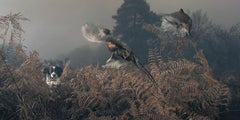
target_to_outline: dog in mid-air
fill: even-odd
[[[60,83],[61,85],[61,81],[60,78],[62,74],[63,70],[62,67],[55,65],[50,65],[48,66],[43,69],[43,73],[45,74],[46,84],[50,87],[54,87],[59,85]]]

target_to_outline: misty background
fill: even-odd
[[[112,17],[117,15],[117,12],[123,3],[123,0],[43,0],[39,1],[27,0],[0,0],[0,15],[6,15],[10,13],[16,13],[21,12],[23,16],[29,19],[31,21],[21,21],[22,28],[26,31],[23,37],[25,39],[23,44],[28,47],[24,48],[29,51],[36,50],[39,54],[42,60],[55,58],[63,60],[67,57],[70,57],[73,66],[76,67],[84,65],[96,64],[100,65],[108,59],[110,52],[101,44],[90,43],[81,36],[81,26],[86,23],[93,23],[112,29],[119,25],[120,34],[127,31],[129,33],[125,28],[130,29],[127,25],[133,21],[129,20],[127,24],[125,21],[120,24],[119,20],[125,20],[126,16],[130,16],[127,8],[131,8],[132,6],[128,4],[124,11],[125,14],[120,17]],[[240,8],[240,0],[180,0],[146,0],[153,12],[159,14],[165,14],[175,12],[182,8],[192,17],[193,23],[192,35],[191,38],[196,46],[192,48],[188,46],[183,46],[182,50],[187,47],[191,48],[189,49],[185,49],[185,53],[193,52],[194,55],[195,50],[203,50],[208,64],[216,78],[221,82],[227,85],[232,90],[232,102],[228,107],[239,115],[240,91],[239,83],[240,77],[240,55],[239,51],[240,47],[240,18],[239,14]],[[137,54],[140,50],[140,55],[148,57],[147,53],[148,47],[145,54],[141,50],[145,49],[146,44],[145,33],[140,31],[139,29],[138,34],[127,34],[129,39],[121,39],[124,40],[130,40],[133,35],[138,41],[133,41],[131,48],[136,47],[134,53],[140,58]],[[161,54],[161,60],[164,56],[171,58],[171,56],[167,53],[173,53],[173,58],[178,49],[174,49],[182,45],[177,45],[169,48]],[[134,1],[134,5],[142,9],[135,10],[138,12],[144,8],[146,4],[139,4]],[[151,16],[143,19],[143,22],[149,19],[153,20]],[[150,15],[147,9],[142,15],[146,13]],[[194,72],[201,72],[205,70],[198,70]],[[162,39],[159,36],[160,43]],[[135,33],[136,29],[132,29]],[[142,36],[143,39],[139,40]],[[143,5],[143,7],[138,6]]]
[[[80,58],[80,62],[87,64],[93,62],[97,63],[105,61],[109,53],[103,44],[93,44],[86,41],[82,36],[80,32],[81,26],[85,23],[92,22],[103,26],[112,29],[116,22],[111,17],[116,14],[116,12],[123,2],[123,0],[43,0],[39,1],[27,0],[0,0],[0,15],[5,15],[11,13],[16,13],[20,12],[31,21],[29,22],[23,22],[23,29],[27,32],[23,35],[25,39],[24,43],[27,47],[26,50],[35,50],[39,52],[41,58],[44,59],[64,58],[66,53],[67,54],[77,55],[76,58]],[[160,14],[171,13],[177,11],[182,8],[186,11],[193,12],[200,9],[204,12],[207,12],[208,17],[215,23],[221,25],[227,29],[233,25],[240,21],[239,10],[240,12],[240,1],[238,0],[190,0],[146,0],[149,4],[152,11]]]

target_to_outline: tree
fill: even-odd
[[[159,19],[156,14],[151,11],[149,6],[146,2],[145,0],[124,0],[124,2],[121,6],[117,11],[117,15],[113,16],[113,19],[117,20],[116,21],[116,26],[114,27],[113,34],[114,34],[120,37],[120,39],[127,43],[129,46],[135,53],[139,58],[140,60],[145,62],[147,61],[148,41],[149,40],[153,39],[153,34],[147,31],[142,27],[144,23],[152,23]]]
[[[218,76],[225,76],[223,75],[227,73],[231,73],[238,74],[234,71],[238,71],[239,67],[239,60],[238,55],[239,44],[235,38],[237,38],[238,25],[233,26],[229,31],[223,28],[219,25],[212,23],[212,22],[209,18],[205,12],[204,14],[201,10],[197,10],[199,11],[193,12],[191,17],[193,21],[192,38],[196,41],[198,50],[199,49],[203,49],[211,67],[212,67],[214,73]]]

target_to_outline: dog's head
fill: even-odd
[[[46,67],[45,67],[43,71],[44,75],[45,73],[46,79],[46,83],[50,86],[56,85],[60,84],[60,78],[62,74],[63,70],[61,67],[53,65],[50,66]]]
[[[43,73],[53,80],[57,78],[61,77],[61,75],[63,71],[63,69],[61,67],[52,65],[53,66],[51,66],[44,68],[44,69]]]

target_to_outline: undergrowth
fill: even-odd
[[[218,118],[220,112],[227,111],[227,107],[231,98],[229,88],[214,78],[208,65],[208,63],[201,49],[195,53],[191,60],[181,57],[177,59],[162,59],[161,50],[155,48],[149,50],[149,63],[145,66],[151,73],[160,86],[157,88],[151,83],[145,75],[141,73],[138,69],[131,65],[121,69],[104,69],[100,67],[91,65],[74,69],[70,69],[70,60],[65,65],[63,75],[61,76],[62,84],[50,90],[45,82],[43,73],[41,71],[44,66],[40,60],[36,51],[28,53],[22,49],[21,55],[19,52],[15,55],[23,57],[22,64],[18,66],[13,62],[7,61],[7,50],[4,45],[0,52],[1,56],[0,63],[0,109],[1,119],[25,119],[64,120],[85,119],[94,120],[108,119],[120,120],[124,119],[128,120],[143,119],[145,120],[150,119],[172,120],[177,119],[195,119],[199,120],[214,119]],[[7,36],[12,34],[3,34],[5,44],[7,40]],[[18,36],[18,39],[12,40],[17,41],[21,40],[21,36]],[[16,30],[23,30],[18,28],[12,27]],[[10,17],[3,20],[10,20]],[[10,43],[7,47],[11,47]],[[15,18],[15,21],[20,20]]]

